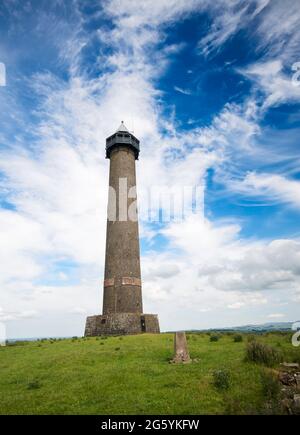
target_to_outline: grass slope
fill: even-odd
[[[218,342],[210,342],[208,334],[188,334],[189,349],[192,358],[199,358],[199,362],[187,365],[173,365],[168,363],[173,354],[173,334],[149,335],[71,340],[32,342],[0,348],[0,414],[210,414],[259,412],[264,400],[261,387],[260,375],[262,370],[261,366],[244,361],[245,349],[245,342],[235,343],[232,336],[224,334]],[[271,344],[287,353],[297,352],[292,347],[289,334],[269,334],[258,339]],[[231,386],[227,392],[220,392],[212,385],[213,372],[223,368],[229,370],[231,375]]]

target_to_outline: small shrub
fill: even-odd
[[[213,383],[215,387],[219,390],[225,390],[229,389],[230,385],[230,374],[228,370],[222,369],[220,370],[214,371],[213,376]]]
[[[269,401],[277,401],[280,393],[280,385],[277,376],[272,372],[265,370],[263,370],[261,374],[261,383],[263,396]]]
[[[300,354],[296,355],[293,357],[293,361],[294,363],[298,363],[300,366],[300,355],[298,355]]]
[[[116,346],[115,351],[119,351],[120,349],[120,347],[117,347]]]
[[[253,334],[251,334],[247,336],[247,342],[250,343],[255,341],[256,339],[255,335]]]
[[[214,334],[216,335],[211,335],[210,338],[210,342],[215,342],[219,341],[220,337],[221,336]]]
[[[240,334],[236,334],[233,339],[234,342],[237,343],[243,342],[243,336]]]
[[[246,360],[272,367],[282,361],[281,354],[277,350],[270,346],[256,341],[254,341],[247,344],[246,351]]]
[[[32,380],[34,381],[30,381],[27,386],[28,391],[29,390],[32,390],[39,389],[41,386],[38,380]]]

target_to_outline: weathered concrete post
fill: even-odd
[[[174,358],[169,362],[174,363],[187,363],[191,362],[191,361],[188,350],[186,336],[185,332],[177,332],[175,333],[174,342],[174,354],[175,352]]]
[[[121,334],[131,334],[145,332],[159,332],[159,325],[157,315],[143,314],[141,273],[140,266],[140,253],[138,221],[136,199],[136,174],[135,163],[139,156],[139,141],[134,135],[130,133],[122,122],[117,132],[108,138],[106,142],[106,157],[110,159],[109,196],[105,266],[103,301],[103,315],[88,317],[86,325],[85,335],[89,336]]]

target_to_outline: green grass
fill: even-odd
[[[188,344],[191,356],[200,361],[185,365],[176,365],[167,363],[173,357],[173,334],[128,336],[124,337],[111,337],[104,340],[93,338],[87,339],[35,342],[0,348],[0,414],[191,414],[260,413],[265,399],[262,392],[261,379],[262,366],[245,361],[245,348],[247,339],[240,343],[234,343],[231,335],[223,334],[218,342],[210,342],[209,335],[203,334],[189,334]],[[292,348],[288,334],[269,334],[258,338],[258,340],[280,349],[290,361],[299,359],[300,349]],[[225,391],[219,391],[213,385],[213,375],[216,370],[225,370],[230,372],[230,389]]]

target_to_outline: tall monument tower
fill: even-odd
[[[103,314],[87,318],[85,336],[132,334],[146,332],[159,333],[159,324],[157,315],[149,314],[143,314],[139,237],[136,201],[136,174],[135,163],[139,156],[139,141],[134,135],[130,133],[122,122],[118,130],[106,140],[106,158],[110,159],[109,194],[104,284],[103,301]]]

